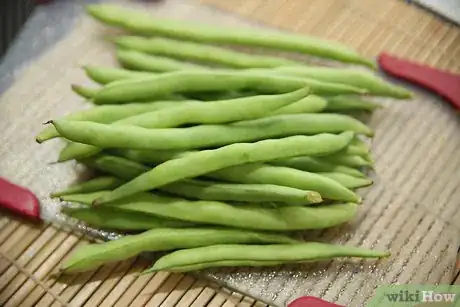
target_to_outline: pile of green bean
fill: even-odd
[[[276,266],[286,263],[324,260],[339,257],[382,258],[390,253],[348,246],[301,241],[292,232],[333,227],[354,219],[362,200],[356,190],[373,184],[367,173],[374,164],[368,141],[375,132],[354,114],[372,113],[381,106],[367,97],[378,96],[406,99],[412,94],[405,89],[388,83],[369,70],[309,65],[305,62],[272,55],[252,54],[230,49],[231,44],[291,52],[374,68],[373,62],[342,45],[298,35],[258,30],[236,30],[154,18],[143,13],[105,4],[89,5],[87,12],[98,21],[130,33],[110,38],[107,43],[114,47],[120,67],[85,66],[85,73],[99,86],[89,87],[74,84],[71,88],[93,106],[51,121],[37,137],[39,144],[57,137],[67,142],[58,157],[59,162],[74,160],[96,171],[94,178],[50,194],[63,200],[62,212],[93,227],[121,231],[128,234],[114,241],[80,247],[63,266],[65,272],[87,271],[107,262],[125,259],[144,252],[165,251],[170,253],[158,259],[148,271],[188,271],[227,266]]]

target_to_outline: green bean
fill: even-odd
[[[186,272],[197,271],[217,267],[263,267],[280,266],[289,262],[283,261],[265,261],[243,260],[231,260],[223,261],[219,261],[207,262],[196,264],[191,265],[177,266],[165,269],[163,271],[174,272]],[[150,268],[141,273],[143,275],[148,274],[157,270],[153,268]],[[158,269],[159,271],[164,269]]]
[[[325,109],[327,105],[327,101],[325,99],[315,95],[310,95],[305,98],[291,104],[287,106],[282,107],[279,109],[270,113],[273,115],[291,114],[312,113],[317,113],[321,112]]]
[[[196,151],[188,151],[186,152],[174,150],[143,150],[121,149],[115,149],[111,151],[114,155],[120,156],[139,163],[154,165],[159,164],[172,159],[177,158],[181,155],[184,155],[188,153],[194,152]]]
[[[156,72],[167,72],[185,69],[189,70],[198,69],[206,69],[206,67],[178,61],[169,58],[151,55],[146,54],[141,52],[130,50],[125,50],[117,50],[117,60],[123,67],[139,71]]]
[[[89,78],[96,82],[100,84],[107,84],[116,81],[124,79],[128,79],[141,78],[149,77],[153,75],[153,73],[136,71],[119,68],[111,67],[103,67],[87,66],[83,66],[85,72]]]
[[[109,206],[100,206],[98,207],[63,207],[61,211],[65,214],[71,217],[82,221],[90,226],[102,229],[132,231],[136,231],[157,228],[172,227],[176,228],[191,227],[191,223],[175,220],[160,218],[154,215],[131,211],[122,210]]]
[[[352,85],[361,88],[368,90],[369,94],[406,99],[412,96],[411,92],[403,88],[387,82],[373,74],[367,71],[355,69],[349,69],[328,67],[310,66],[293,66],[289,67],[279,67],[274,70],[290,75],[306,77],[328,82]]]
[[[186,179],[157,188],[161,191],[180,196],[197,199],[208,200],[233,201],[246,202],[277,202],[281,204],[298,205],[304,205],[318,203],[322,201],[321,196],[317,192],[301,190],[287,187],[273,185],[259,184],[237,184],[197,180]],[[90,159],[87,164],[99,170],[116,176],[125,180],[130,180],[150,170],[150,168],[123,158],[105,155]],[[62,200],[77,202],[90,205],[92,200],[107,194],[99,192],[95,194],[70,195]]]
[[[70,142],[66,144],[66,145],[61,151],[58,158],[57,162],[62,162],[69,161],[74,159],[79,160],[87,158],[92,156],[98,152],[100,151],[97,147],[93,148],[94,147],[86,144],[85,144],[73,142]]]
[[[137,255],[143,252],[147,252],[173,250],[183,248],[190,248],[215,244],[255,243],[262,244],[276,243],[288,245],[297,243],[298,241],[287,236],[283,235],[273,234],[243,230],[239,230],[212,228],[204,228],[200,229],[192,228],[180,229],[164,228],[149,230],[140,234],[127,236],[115,240],[100,244],[91,244],[80,247],[63,265],[60,269],[66,272],[73,272],[84,271],[98,266],[108,262],[123,260]]]
[[[238,183],[257,184],[271,184],[291,187],[299,189],[315,191],[319,193],[325,199],[354,202],[358,203],[362,201],[358,195],[338,182],[325,176],[318,174],[285,167],[254,163],[255,164],[248,164],[238,165],[222,169],[206,174],[207,177],[220,180]]]
[[[367,111],[371,112],[382,107],[380,104],[370,101],[363,100],[357,97],[337,96],[335,97],[331,97],[327,99],[328,103],[326,108],[326,112],[335,112],[360,110]]]
[[[151,36],[163,36],[200,42],[223,44],[231,44],[269,48],[279,50],[309,54],[320,57],[328,58],[343,62],[360,64],[375,68],[375,62],[362,57],[354,51],[338,43],[301,35],[277,32],[273,31],[252,29],[234,29],[222,27],[201,25],[194,22],[187,22],[153,18],[149,15],[141,12],[125,10],[127,8],[110,5],[98,4],[100,5],[90,5],[86,7],[89,14],[96,19],[108,25],[119,27],[134,33]]]
[[[294,172],[287,168],[276,168],[265,165],[242,165],[224,169],[204,176],[238,182],[240,177],[244,185],[220,183],[194,180],[182,180],[158,187],[161,191],[172,192],[177,195],[207,200],[254,201],[252,202],[270,201],[297,204],[301,203],[306,204],[322,201],[320,196],[312,194],[310,199],[305,200],[305,193],[310,193],[312,189],[321,195],[333,199],[359,202],[359,197],[346,188],[355,188],[373,183],[366,178],[360,178],[328,172],[324,172],[324,176],[305,172]],[[107,155],[104,155],[93,159],[89,164],[99,170],[116,176],[125,180],[130,180],[145,173],[150,170],[148,167],[126,159]],[[90,199],[94,199],[94,195],[86,195]],[[338,181],[341,185],[337,185],[334,181]],[[276,182],[277,174],[280,179]],[[324,177],[332,178],[332,181],[325,178]],[[284,189],[290,187],[295,190]],[[108,194],[101,194],[100,198]],[[240,172],[245,174],[240,176]]]
[[[183,272],[219,266],[253,266],[276,265],[283,263],[288,263],[310,261],[321,261],[343,257],[380,258],[389,257],[389,252],[369,250],[368,249],[342,245],[337,245],[314,242],[307,242],[303,243],[292,244],[252,245],[233,244],[223,245],[214,245],[181,250],[170,253],[157,260],[151,268],[145,273],[159,271],[179,271]]]
[[[270,112],[291,104],[308,95],[308,89],[301,89],[291,93],[276,95],[263,95],[204,103],[200,103],[191,101],[187,102],[183,102],[175,107],[145,113],[123,119],[113,123],[113,125],[125,125],[142,127],[147,128],[171,128],[189,124],[220,124],[238,121],[258,118],[268,114]],[[101,151],[100,147],[77,143],[70,143],[60,154],[59,161],[82,157],[88,157]],[[79,155],[71,155],[75,153]]]
[[[360,178],[366,177],[363,173],[351,167],[330,163],[316,157],[303,156],[301,157],[296,157],[271,161],[269,163],[273,165],[283,166],[300,170],[318,173],[325,172],[332,172],[341,173]],[[142,152],[134,151],[125,153],[129,156],[142,158],[147,155]]]
[[[226,201],[251,202],[255,203],[260,202],[275,202],[280,204],[297,205],[304,205],[320,203],[322,199],[319,193],[312,191],[307,191],[293,188],[274,185],[262,184],[238,184],[196,180],[183,180],[166,185],[159,188],[162,191],[172,194],[192,199]]]
[[[121,185],[123,181],[115,177],[109,176],[104,176],[102,177],[98,177],[85,182],[75,184],[66,189],[57,192],[51,193],[50,197],[60,197],[66,195],[82,193],[88,193],[103,190],[110,190],[115,188]]]
[[[122,105],[108,105],[95,107],[77,112],[64,116],[65,119],[77,121],[89,121],[101,123],[110,123],[131,116],[172,106],[177,106],[184,102],[180,101],[158,101],[151,103],[133,103]],[[36,138],[36,142],[40,143],[53,138],[60,136],[53,126],[47,126]]]
[[[103,155],[96,155],[96,156],[80,160],[84,164],[90,167],[94,168],[98,170],[115,176],[126,181],[133,179],[142,174],[150,170],[150,168],[142,164],[119,157],[108,155],[101,154]]]
[[[113,124],[120,125],[134,125],[147,128],[171,128],[189,124],[219,124],[260,118],[276,110],[293,104],[306,97],[309,93],[308,87],[296,91],[285,94],[275,95],[261,95],[203,103],[192,103],[182,104],[175,107],[142,114],[121,120]]]
[[[372,167],[373,164],[372,161],[368,161],[362,157],[360,156],[340,155],[342,154],[338,155],[333,154],[328,156],[321,157],[321,159],[327,162],[342,165],[351,167],[355,168],[364,167]]]
[[[302,64],[298,62],[278,57],[243,53],[223,48],[196,43],[181,41],[158,37],[147,38],[136,36],[117,36],[112,41],[119,47],[120,47],[147,53],[175,58],[181,60],[221,65],[222,66],[241,68],[268,68],[287,65],[291,66]]]
[[[93,200],[97,199],[99,197],[106,195],[110,193],[110,190],[100,190],[98,191],[91,192],[85,193],[80,193],[64,195],[60,197],[60,200],[63,201],[81,204],[86,205],[91,205]],[[103,206],[97,206],[100,207],[105,207]]]
[[[353,145],[351,144],[345,148],[339,153],[337,153],[337,155],[341,154],[346,155],[353,155],[364,157],[362,158],[369,156],[370,153],[368,148],[356,145]]]
[[[314,206],[282,206],[274,208],[268,208],[258,205],[235,206],[223,202],[202,200],[194,201],[156,194],[144,193],[140,193],[118,200],[108,202],[105,206],[114,206],[120,209],[157,215],[162,217],[182,220],[195,223],[220,225],[238,228],[277,231],[287,231],[329,228],[344,223],[355,216],[358,205],[354,203],[342,203]],[[102,193],[98,195],[107,195]]]
[[[345,187],[351,189],[355,189],[364,187],[369,186],[373,184],[373,181],[368,178],[361,178],[353,176],[348,175],[343,173],[333,172],[322,172],[317,174],[327,177],[336,181],[341,184]]]
[[[242,143],[230,145],[213,150],[206,150],[189,154],[183,157],[167,161],[114,190],[111,194],[99,199],[98,203],[104,203],[140,192],[150,190],[183,179],[195,177],[223,168],[245,163],[264,161],[303,155],[310,155],[328,152],[335,151],[339,148],[346,146],[353,136],[353,133],[345,132],[339,135],[325,134],[320,134],[313,136],[295,136],[282,139],[261,141],[254,143]]]
[[[224,125],[203,125],[185,128],[151,129],[133,126],[107,125],[90,122],[80,121],[55,120],[51,122],[63,137],[74,142],[96,146],[102,148],[158,149],[177,150],[184,150],[222,146],[239,142],[251,142],[263,139],[296,135],[309,135],[321,133],[339,133],[343,131],[350,131],[372,135],[372,131],[365,125],[351,117],[341,117],[336,114],[297,114],[276,116]]]
[[[78,85],[74,84],[72,84],[71,87],[73,91],[82,97],[89,100],[93,99],[97,94],[100,90],[100,89],[95,88],[91,88]]]
[[[263,93],[286,93],[306,87],[310,87],[313,93],[321,95],[358,94],[367,92],[361,89],[346,85],[331,83],[327,83],[311,79],[301,78],[237,71],[227,72],[229,71],[187,70],[182,70],[161,74],[157,76],[148,77],[140,79],[132,79],[122,80],[104,86],[94,97],[94,103],[99,104],[109,103],[109,104],[149,100],[174,94],[178,94],[190,92],[214,92],[219,91],[254,90]]]
[[[350,142],[350,146],[353,146],[358,147],[368,152],[370,152],[370,147],[365,141],[361,139],[357,136],[355,136],[355,138]]]

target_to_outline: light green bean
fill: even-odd
[[[411,92],[402,87],[397,86],[387,82],[373,74],[367,71],[355,69],[349,69],[328,67],[310,66],[293,66],[289,67],[279,67],[274,70],[289,75],[306,77],[328,82],[352,85],[361,88],[368,90],[369,94],[373,95],[386,96],[397,98],[406,99],[412,96]]]
[[[273,160],[277,159],[303,155],[311,155],[334,151],[347,145],[353,137],[353,133],[346,132],[339,135],[327,134],[320,134],[313,136],[295,136],[282,139],[261,141],[254,143],[242,143],[230,145],[213,150],[207,150],[188,154],[183,157],[167,161],[114,190],[111,194],[99,199],[98,203],[105,203],[140,192],[150,190],[183,179],[196,177],[216,170],[240,164]],[[356,196],[350,191],[351,194],[355,200]],[[332,179],[331,182],[336,183]]]
[[[327,99],[328,103],[326,109],[327,112],[332,112],[353,111],[369,111],[371,112],[377,109],[382,108],[382,105],[371,101],[364,100],[358,97],[337,96],[335,97],[328,97]]]
[[[151,103],[133,103],[122,105],[108,105],[95,107],[72,113],[64,116],[64,119],[79,121],[89,121],[101,123],[111,123],[124,118],[151,111],[173,106],[177,106],[186,101],[158,101]],[[45,141],[60,136],[53,126],[48,126],[37,135],[36,140],[40,144]]]
[[[100,84],[107,84],[116,81],[124,79],[130,79],[150,77],[155,74],[148,72],[142,72],[112,67],[105,67],[87,66],[83,66],[85,72],[89,78],[96,82]]]
[[[150,170],[150,168],[146,166],[141,164],[124,158],[103,154],[80,160],[80,162],[90,167],[94,168],[98,170],[115,176],[126,181],[131,180],[144,173]]]
[[[200,42],[243,45],[257,47],[262,47],[293,52],[297,52],[336,60],[346,62],[366,65],[370,67],[375,67],[375,62],[362,57],[354,51],[338,43],[301,35],[254,29],[236,29],[220,27],[215,25],[201,25],[194,22],[187,22],[155,18],[145,13],[111,5],[103,4],[87,5],[87,11],[91,16],[100,21],[112,26],[120,27],[131,32],[151,36],[157,36],[157,35]]]
[[[86,193],[82,193],[74,194],[64,195],[60,197],[60,200],[68,202],[76,203],[84,205],[91,205],[93,201],[99,197],[106,195],[110,193],[110,190],[100,190],[98,191],[90,192]],[[96,206],[102,208],[106,206]]]
[[[51,193],[50,197],[59,197],[72,194],[87,193],[103,190],[110,190],[115,188],[123,184],[123,181],[115,177],[107,176],[102,176],[104,177],[99,177],[80,183],[75,184],[66,189],[57,192]]]
[[[290,66],[302,64],[295,61],[279,57],[251,54],[203,44],[175,40],[159,37],[154,37],[148,38],[136,36],[118,36],[113,39],[114,43],[120,47],[147,53],[175,58],[181,60],[221,65],[225,66],[241,68],[267,68],[288,65]]]
[[[130,50],[122,50],[117,50],[117,60],[123,67],[139,71],[156,72],[169,72],[173,71],[187,69],[185,70],[201,69],[205,69],[207,68],[189,63],[186,63],[175,60],[169,58],[151,55],[146,54],[141,52]]]
[[[341,224],[353,218],[357,211],[358,205],[354,203],[342,203],[313,206],[282,206],[275,208],[267,208],[257,205],[236,206],[217,201],[193,201],[156,194],[139,193],[116,201],[110,201],[105,206],[114,206],[120,209],[157,215],[162,217],[182,220],[195,223],[220,225],[238,228],[277,231],[287,231],[328,228]],[[108,195],[103,192],[97,195]]]
[[[232,266],[255,266],[278,265],[283,263],[287,263],[311,261],[322,261],[342,257],[379,258],[389,257],[390,253],[349,246],[312,242],[294,244],[250,245],[235,244],[207,246],[176,251],[163,256],[155,262],[153,266],[143,273],[159,271],[167,271],[184,272],[213,267]]]
[[[180,228],[193,226],[193,224],[187,222],[162,218],[154,215],[138,212],[123,210],[109,206],[101,206],[97,207],[63,207],[61,210],[64,214],[81,221],[92,227],[96,227],[101,229],[114,230],[135,231],[169,227]],[[71,200],[66,200],[65,197],[71,199],[72,194],[67,196],[63,197],[66,201],[73,201]]]
[[[322,160],[331,163],[347,166],[355,168],[366,167],[371,167],[373,166],[373,162],[367,160],[360,156],[356,156],[344,155],[341,154],[337,155],[333,154],[328,156],[321,157]]]
[[[102,148],[156,149],[179,150],[184,150],[222,146],[234,143],[258,141],[263,139],[296,135],[310,135],[322,133],[339,133],[345,131],[350,131],[372,135],[372,130],[358,120],[343,115],[333,114],[296,114],[294,115],[282,115],[224,125],[203,125],[186,128],[150,129],[133,126],[107,125],[82,121],[55,120],[51,122],[63,137],[74,142],[96,146]]]
[[[160,164],[166,161],[193,152],[197,151],[188,151],[186,152],[174,150],[143,150],[121,149],[115,149],[111,151],[114,155],[120,156],[139,163],[153,165]]]
[[[286,167],[255,163],[249,164],[238,165],[222,169],[206,174],[207,177],[224,181],[228,181],[237,183],[258,184],[271,184],[291,187],[299,189],[315,191],[319,193],[325,199],[354,202],[358,203],[362,201],[358,195],[335,180],[319,174],[299,170]]]
[[[95,97],[100,90],[101,89],[86,87],[74,84],[72,84],[71,87],[72,90],[76,93],[82,97],[86,99],[91,100]]]
[[[152,112],[149,112],[130,117],[114,122],[113,125],[123,125],[136,126],[146,128],[170,128],[177,127],[189,124],[221,124],[238,121],[258,118],[268,114],[273,111],[292,104],[308,95],[308,89],[301,89],[291,93],[276,95],[262,95],[204,103],[200,103],[192,101],[182,102],[175,107],[166,108]],[[59,157],[60,162],[71,159],[88,157],[101,151],[103,147],[77,143],[70,143],[64,148]]]
[[[320,173],[323,172],[334,172],[341,173],[360,178],[364,178],[366,176],[361,172],[351,167],[330,163],[323,160],[319,157],[314,157],[305,156],[301,157],[296,157],[272,161],[268,162],[273,165],[283,166],[310,172]],[[143,152],[145,151],[133,151],[124,152],[128,157],[132,157],[136,160],[137,157],[140,160],[146,160],[148,155]],[[162,157],[159,155],[151,155],[157,157]]]
[[[336,181],[341,184],[345,187],[351,189],[355,189],[364,187],[369,186],[373,184],[373,181],[368,178],[361,178],[342,173],[336,172],[321,172],[317,174],[327,177]]]
[[[263,93],[284,93],[291,92],[306,87],[310,87],[313,93],[320,95],[361,94],[367,91],[346,85],[331,83],[327,83],[311,79],[264,74],[241,71],[226,72],[220,71],[196,70],[182,70],[161,74],[157,76],[148,77],[140,79],[132,79],[122,80],[106,85],[100,90],[96,94],[93,99],[94,103],[99,104],[110,104],[137,101],[153,100],[159,97],[190,92],[211,92],[222,91],[253,90]]]
[[[143,252],[147,252],[171,250],[204,246],[211,244],[252,243],[264,244],[272,243],[293,244],[299,242],[287,236],[242,230],[220,229],[207,228],[197,229],[193,228],[183,229],[161,228],[163,229],[154,229],[135,235],[126,236],[119,239],[100,244],[91,244],[80,247],[63,265],[60,269],[66,272],[74,272],[85,271],[108,262],[123,260],[137,255]]]
[[[327,102],[324,98],[314,95],[310,95],[305,98],[291,104],[283,107],[270,113],[273,115],[291,114],[314,113],[318,113],[323,111],[327,106]]]
[[[321,196],[318,192],[308,191],[282,186],[263,184],[243,184],[225,183],[212,181],[194,180],[183,180],[166,185],[159,188],[161,191],[191,199],[207,200],[226,201],[251,202],[255,203],[262,202],[275,202],[280,205],[303,205],[316,204],[322,202]]]
[[[161,191],[177,195],[194,199],[248,202],[276,202],[280,204],[297,205],[307,205],[321,202],[322,198],[317,192],[301,190],[282,186],[259,184],[237,184],[187,179],[162,186],[158,188]],[[150,170],[148,167],[123,158],[106,155],[100,155],[100,156],[85,160],[86,164],[106,173],[114,175],[125,180],[130,180]],[[97,196],[101,196],[105,194],[85,194],[81,195],[70,195],[62,200],[72,201],[87,204]]]

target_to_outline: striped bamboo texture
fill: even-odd
[[[451,237],[460,234],[458,202],[460,190],[455,172],[460,166],[459,152],[460,148],[459,123],[445,105],[419,94],[414,101],[397,104],[378,112],[370,122],[377,132],[373,147],[377,164],[376,187],[365,192],[366,202],[355,224],[322,234],[324,238],[333,238],[338,231],[356,229],[356,236],[345,238],[353,243],[390,244],[400,261],[381,268],[390,270],[384,280],[419,280],[423,277],[460,284],[460,280],[448,270],[450,257],[443,257],[453,250]],[[262,303],[189,275],[158,273],[152,276],[137,276],[149,263],[143,259],[135,259],[102,267],[92,272],[52,278],[62,260],[77,246],[89,243],[83,236],[47,225],[36,226],[2,214],[0,218],[0,306],[134,306],[226,306],[266,306]],[[460,30],[425,11],[399,0],[284,0],[202,0],[201,2],[264,24],[341,41],[369,56],[376,56],[382,49],[448,70],[460,72]],[[81,64],[113,64],[112,56],[98,38],[91,40],[94,24],[82,23],[71,36],[40,60],[0,99],[0,113],[16,119],[13,123],[0,123],[0,129],[4,136],[0,145],[0,174],[29,187],[37,193],[46,208],[57,206],[46,195],[51,191],[65,186],[76,179],[78,168],[71,164],[54,167],[45,164],[55,157],[60,146],[55,143],[37,148],[31,137],[40,129],[40,123],[52,117],[80,107],[83,103],[68,90],[68,83],[87,83],[80,69]],[[341,296],[340,289],[348,286],[355,290],[368,287],[352,283],[347,275],[331,275],[330,271],[341,271],[343,267],[333,265],[324,269],[318,283],[314,279],[299,285],[293,276],[286,283],[286,293],[301,287],[312,287],[311,293],[334,301]],[[161,13],[210,22],[225,22],[223,13],[217,11],[214,17],[208,13],[200,15],[201,10],[191,1],[169,0]],[[266,284],[258,282],[256,274],[250,287],[243,283],[249,278],[232,273],[230,284],[266,300],[284,301],[283,293],[276,295],[261,290]],[[376,269],[375,274],[382,274],[382,269]]]
[[[222,288],[214,283],[188,275],[180,274],[159,273],[151,275],[140,276],[139,273],[151,264],[148,260],[139,258],[121,263],[108,264],[92,272],[69,275],[59,275],[59,264],[79,246],[90,243],[79,235],[48,224],[37,225],[3,214],[0,218],[0,306],[8,307],[25,306],[55,307],[68,306],[110,306],[117,307],[134,306],[179,306],[183,307],[224,306],[266,307],[267,305],[245,296]]]

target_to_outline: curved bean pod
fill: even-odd
[[[298,243],[298,241],[284,235],[271,234],[244,230],[218,229],[208,228],[199,229],[199,228],[176,229],[170,228],[162,228],[160,229],[154,229],[135,235],[126,236],[119,239],[100,244],[91,244],[82,246],[62,265],[61,270],[67,272],[73,272],[84,271],[98,266],[108,262],[118,261],[129,258],[144,252],[162,251],[203,246],[211,244],[252,243],[264,244],[265,243],[281,243],[286,245]]]
[[[166,219],[150,214],[138,212],[122,210],[107,206],[101,206],[99,207],[62,207],[61,212],[73,218],[80,220],[88,225],[102,229],[114,230],[135,231],[169,227],[179,228],[190,227],[194,224],[177,220]],[[71,198],[69,194],[68,198]]]
[[[183,179],[196,177],[216,170],[240,164],[263,161],[267,161],[295,156],[317,154],[327,152],[334,151],[338,148],[342,148],[347,145],[353,136],[353,133],[346,132],[339,135],[325,134],[321,134],[313,136],[296,136],[275,140],[266,140],[253,143],[243,143],[230,145],[213,150],[207,150],[188,154],[183,157],[167,161],[114,190],[111,194],[99,199],[97,203],[105,203],[140,192],[150,190]]]
[[[330,163],[323,160],[319,157],[314,157],[305,156],[301,157],[295,157],[286,159],[282,159],[268,162],[270,164],[279,166],[283,166],[300,170],[318,173],[324,172],[328,172],[341,173],[360,178],[364,178],[366,176],[361,172],[351,167]],[[127,156],[135,158],[139,158],[139,160],[147,160],[141,158],[148,155],[141,151],[134,151],[132,152],[126,152]]]
[[[253,29],[236,29],[220,27],[215,25],[209,26],[201,25],[194,22],[187,22],[153,18],[149,15],[133,10],[127,10],[126,8],[103,4],[90,5],[86,7],[89,14],[96,19],[109,25],[119,27],[134,33],[145,35],[153,36],[157,35],[200,42],[243,45],[257,47],[262,47],[293,52],[308,54],[340,61],[365,65],[371,67],[375,67],[374,62],[362,57],[357,53],[341,44],[316,38],[301,35]]]
[[[372,112],[377,109],[382,108],[382,105],[371,101],[367,101],[357,97],[338,96],[334,97],[327,97],[328,104],[326,108],[326,112],[333,112],[352,111],[359,110]]]
[[[290,107],[292,104],[297,103],[306,97],[310,97],[308,88],[303,88],[290,93],[275,95],[261,95],[202,103],[183,103],[174,107],[141,114],[120,120],[114,123],[114,125],[133,125],[146,128],[172,128],[188,124],[220,124],[259,118],[285,107]]]
[[[95,107],[72,113],[63,117],[65,119],[76,121],[88,121],[102,123],[110,123],[132,116],[143,113],[177,105],[186,101],[156,101],[158,102],[146,103],[133,103],[122,105],[108,105]],[[37,135],[36,140],[40,144],[45,141],[60,136],[53,126],[48,126]]]
[[[188,271],[219,266],[246,266],[277,265],[283,263],[287,263],[309,261],[320,261],[342,257],[379,258],[389,257],[390,253],[382,251],[377,251],[356,247],[313,242],[302,243],[287,245],[283,244],[263,245],[246,245],[236,244],[208,246],[175,251],[160,258],[145,273],[157,271]]]
[[[251,202],[255,203],[262,202],[275,202],[281,205],[303,205],[316,204],[322,202],[321,196],[318,192],[308,191],[282,186],[263,184],[238,184],[196,180],[182,180],[158,188],[159,190],[191,199],[207,200],[226,201]]]
[[[201,66],[179,61],[165,57],[150,55],[141,52],[130,50],[126,50],[122,49],[116,51],[117,60],[123,67],[139,71],[156,72],[168,72],[185,69],[189,70],[198,69],[207,69]]]
[[[311,79],[281,76],[240,71],[229,72],[201,70],[184,70],[161,74],[157,76],[148,77],[140,79],[135,79],[121,80],[107,85],[97,92],[93,99],[95,104],[110,104],[137,101],[154,100],[155,98],[168,96],[174,94],[179,94],[189,92],[205,92],[247,90],[254,90],[263,93],[284,93],[291,92],[306,87],[310,87],[313,93],[324,95],[355,94],[361,94],[367,91],[346,85],[331,83],[327,83]]]
[[[71,87],[72,90],[79,95],[84,98],[90,100],[94,98],[100,90],[100,89],[95,88],[91,88],[78,85],[74,84],[72,84]]]
[[[133,116],[114,122],[113,125],[126,125],[147,128],[171,128],[189,124],[222,124],[232,122],[257,118],[264,116],[273,111],[292,104],[308,95],[309,90],[305,88],[290,93],[277,95],[262,95],[203,103],[191,101],[182,102],[175,107],[166,108]],[[76,158],[88,157],[102,151],[101,147],[92,146],[87,144],[75,143],[70,143],[62,151],[59,157],[60,162]]]
[[[120,149],[112,150],[112,153],[118,156],[120,156],[136,162],[146,164],[152,165],[160,164],[166,161],[196,151],[186,151],[186,152],[174,150],[142,150]]]
[[[109,202],[105,206],[113,206],[119,209],[157,215],[166,218],[176,219],[195,223],[221,225],[239,228],[278,231],[289,231],[311,229],[318,229],[332,227],[350,220],[354,217],[357,211],[358,205],[354,203],[345,203],[314,206],[283,206],[271,209],[256,205],[235,206],[219,201],[195,201],[155,194],[145,193],[139,193],[119,200]],[[100,196],[108,195],[112,192],[100,191],[79,198],[86,202],[98,200]],[[69,195],[65,198],[73,197]]]
[[[89,193],[104,190],[111,190],[123,184],[123,181],[118,178],[110,176],[102,176],[104,177],[99,177],[80,183],[75,184],[66,189],[57,192],[51,193],[50,197],[59,197],[67,195],[83,193]]]
[[[337,155],[341,154],[347,156],[360,156],[364,158],[370,156],[370,152],[368,148],[351,144],[345,148],[339,153],[337,153]]]
[[[257,184],[270,184],[287,186],[299,189],[315,191],[319,193],[323,198],[328,199],[354,202],[358,203],[362,201],[358,195],[338,182],[325,176],[318,174],[285,167],[253,163],[255,164],[248,164],[238,165],[219,170],[206,174],[207,177],[220,180],[240,183]]]
[[[101,190],[87,193],[83,193],[64,195],[60,197],[60,200],[68,202],[76,203],[86,205],[91,205],[93,201],[99,197],[106,195],[111,192],[109,191],[111,190]],[[101,207],[105,207],[103,206],[98,206]]]
[[[277,202],[281,204],[304,205],[318,203],[322,201],[320,194],[316,192],[297,189],[288,187],[264,184],[237,184],[188,179],[162,186],[157,189],[172,194],[195,199],[208,200],[233,201],[246,202]],[[130,180],[150,170],[148,167],[123,158],[106,155],[102,155],[95,158],[90,159],[84,163],[99,170],[116,176],[125,180]],[[106,194],[105,192],[100,192],[103,188],[94,191],[99,191],[98,193],[80,194],[69,195],[61,200],[71,201],[86,204],[91,204],[91,201]]]
[[[102,148],[156,149],[163,150],[184,150],[222,146],[233,143],[257,141],[263,139],[296,135],[309,135],[323,133],[339,133],[345,131],[350,131],[372,135],[372,130],[357,120],[350,117],[341,117],[336,114],[298,114],[294,115],[282,115],[224,125],[203,125],[186,128],[150,129],[133,126],[106,125],[91,122],[79,121],[56,120],[51,122],[62,136],[69,140]]]
[[[90,167],[94,168],[98,170],[115,176],[126,181],[133,179],[142,174],[150,170],[150,168],[146,166],[141,164],[124,158],[108,155],[101,154],[103,155],[98,155],[85,159],[79,160],[84,164]]]
[[[360,156],[340,155],[333,155],[335,154],[327,156],[321,157],[322,160],[331,163],[347,166],[355,168],[366,167],[372,167],[373,165],[372,161],[369,161]]]
[[[129,79],[150,77],[154,75],[153,73],[136,71],[119,68],[111,67],[84,66],[85,73],[90,79],[100,84],[107,84],[116,81],[125,79]]]
[[[348,175],[343,173],[333,172],[321,172],[317,174],[327,177],[336,181],[341,184],[345,187],[351,189],[355,189],[369,186],[373,184],[373,181],[368,178],[361,178],[353,176]]]
[[[289,67],[279,67],[274,70],[289,75],[306,77],[328,82],[352,85],[361,88],[368,90],[368,93],[373,95],[386,96],[397,98],[406,99],[412,96],[411,92],[402,87],[391,84],[371,73],[367,71],[352,69],[312,66],[293,66]]]
[[[290,104],[270,113],[272,115],[292,114],[313,113],[318,113],[323,111],[327,106],[327,102],[324,98],[314,95],[310,95],[296,102]]]
[[[243,68],[268,68],[287,65],[291,66],[296,65],[301,65],[302,63],[279,57],[251,54],[208,45],[190,42],[174,40],[160,37],[153,37],[149,38],[137,36],[119,36],[112,39],[115,44],[120,47],[147,53],[175,58],[181,60],[215,64],[232,67]]]

